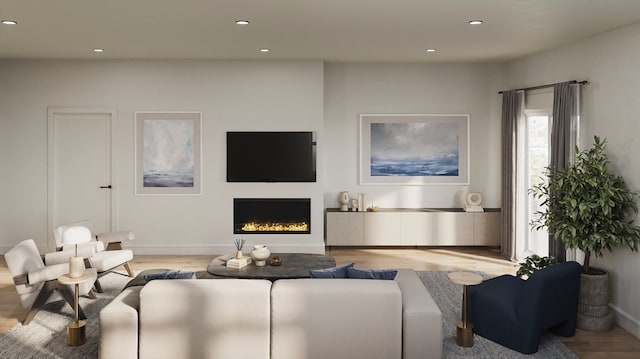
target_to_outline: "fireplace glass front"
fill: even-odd
[[[310,227],[310,198],[234,198],[234,234],[310,234]]]

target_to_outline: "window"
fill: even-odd
[[[523,258],[531,254],[536,254],[542,256],[548,255],[549,251],[548,231],[546,229],[536,230],[529,225],[535,217],[537,212],[541,210],[541,200],[536,200],[532,195],[528,193],[528,189],[541,181],[545,180],[545,173],[550,161],[550,142],[551,120],[550,111],[525,111],[525,136],[523,156],[524,163],[523,184],[526,194],[522,197],[526,199],[521,213],[526,220],[526,229],[522,234],[522,241],[518,255],[519,258]]]

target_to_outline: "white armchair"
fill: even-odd
[[[96,234],[92,234],[93,239],[90,242],[78,244],[78,256],[86,258],[85,263],[87,267],[96,269],[98,275],[98,279],[95,283],[96,290],[103,293],[99,278],[113,271],[118,267],[122,266],[126,269],[128,277],[133,277],[134,273],[129,262],[133,260],[133,251],[129,249],[124,249],[122,245],[123,241],[133,240],[135,237],[134,233],[130,231],[119,231]],[[50,264],[54,264],[68,262],[69,258],[75,254],[75,245],[64,245],[62,241],[62,235],[66,229],[72,226],[83,226],[91,229],[91,225],[86,221],[76,223],[57,227],[53,231],[53,237],[57,251],[45,254],[45,263]]]
[[[69,272],[68,262],[54,265],[45,265],[33,239],[28,239],[21,242],[7,252],[4,256],[23,307],[30,310],[23,321],[23,325],[28,325],[42,306],[48,302],[64,298],[73,309],[74,301],[73,290],[68,286],[62,285],[57,281],[58,277]],[[93,281],[87,281],[79,286],[80,295],[89,295],[93,286]],[[80,319],[86,319],[86,315],[79,306],[79,315]],[[93,269],[94,279],[97,279],[97,273]]]

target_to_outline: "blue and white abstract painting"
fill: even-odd
[[[370,173],[371,177],[390,176],[459,176],[460,169],[459,164],[460,159],[459,146],[459,129],[457,123],[370,123]]]
[[[143,129],[143,187],[194,187],[194,140],[195,124],[193,120],[144,120]]]

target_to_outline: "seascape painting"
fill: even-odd
[[[459,170],[458,133],[457,124],[445,123],[371,123],[371,155],[370,160],[371,176],[458,176]]]
[[[196,195],[201,194],[201,113],[197,112],[162,113],[150,112],[136,112],[136,194],[165,195]]]
[[[186,120],[145,120],[143,126],[144,130],[143,137],[144,144],[143,153],[143,187],[194,187],[194,151],[193,147],[194,129],[194,121]]]
[[[469,136],[468,129],[469,115],[360,115],[360,184],[369,184],[421,185],[430,184],[468,184],[468,148]]]

